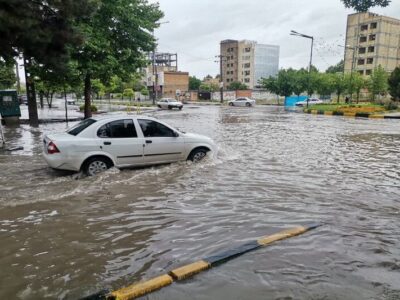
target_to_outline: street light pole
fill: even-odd
[[[153,70],[153,95],[152,104],[155,105],[155,102],[158,96],[157,95],[158,76],[156,62],[156,53],[157,43],[155,43],[153,49],[152,58]],[[159,22],[155,24],[159,26],[163,24],[169,23],[169,21],[165,21],[163,22]],[[154,28],[152,32],[154,41],[155,41],[155,37]]]
[[[314,37],[300,33],[297,32],[293,30],[291,30],[290,35],[306,38],[311,39],[311,50],[310,57],[309,68],[308,89],[308,93],[311,89],[311,71],[312,65],[313,51]],[[310,94],[307,100],[307,107],[308,109],[309,99],[311,96]]]
[[[352,56],[351,68],[350,73],[350,87],[353,88],[352,83],[353,85],[353,73],[355,61],[355,55],[356,51],[358,48],[358,46],[354,46],[354,47],[347,45],[343,46],[339,45],[341,47],[345,48],[345,52],[348,48],[349,49],[353,51]],[[352,98],[353,94],[351,90],[350,98],[350,102],[352,102]],[[343,74],[345,70],[344,71],[344,66],[343,69]],[[345,65],[345,62],[344,63]]]

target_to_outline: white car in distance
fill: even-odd
[[[106,170],[113,166],[120,168],[161,164],[187,160],[197,162],[203,159],[209,151],[215,151],[216,147],[212,139],[201,135],[189,133],[183,133],[154,118],[143,116],[111,116],[113,117],[90,118],[82,121],[65,132],[61,133],[45,135],[43,156],[50,168],[75,171],[82,171],[91,176]]]
[[[310,99],[302,101],[295,103],[296,106],[301,107],[307,106],[307,101],[308,103],[308,105],[320,104],[324,103],[323,101],[317,98],[310,98]]]
[[[182,110],[183,106],[182,102],[175,100],[177,99],[169,98],[163,98],[157,102],[157,106],[162,109],[170,109],[170,110],[174,108],[179,108],[177,109]]]
[[[234,100],[228,101],[228,105],[231,106],[235,106],[250,107],[255,105],[256,103],[256,101],[247,97],[240,97]]]

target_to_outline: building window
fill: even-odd
[[[368,26],[366,23],[365,25],[361,25],[361,31],[365,31],[368,30]]]
[[[375,51],[375,47],[374,46],[370,46],[369,48],[368,46],[368,52],[370,52],[370,53]]]
[[[372,70],[368,69],[370,70],[366,70],[366,75],[371,75],[372,74]]]
[[[250,63],[245,63],[244,66],[244,68],[250,68]]]
[[[366,49],[364,46],[363,48],[359,48],[359,52],[358,50],[359,54],[365,54],[366,53]]]
[[[244,52],[249,52],[252,50],[250,49],[252,48],[248,47],[244,49]]]
[[[377,27],[377,23],[375,22],[373,23],[371,23],[370,28],[371,29],[376,29]]]
[[[246,71],[244,72],[245,74],[243,75],[248,76],[250,75],[250,71]]]
[[[367,37],[365,36],[361,36],[359,40],[360,43],[363,43],[367,41]]]
[[[370,36],[369,34],[369,41],[375,41],[376,39],[376,35],[375,34],[371,34]]]
[[[360,65],[364,65],[365,63],[365,59],[358,59],[358,60],[357,64]]]
[[[230,56],[227,56],[227,60],[230,60]]]
[[[249,84],[250,80],[249,78],[245,78],[244,80],[247,84],[248,82]]]
[[[358,73],[363,76],[364,75],[364,71],[363,70],[359,70]]]
[[[367,58],[367,64],[372,64],[373,62],[373,58]]]

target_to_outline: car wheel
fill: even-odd
[[[168,106],[168,109],[171,110],[172,108],[172,106]]]
[[[233,103],[231,102],[230,101],[229,106],[233,106]]]
[[[192,151],[187,159],[195,163],[200,162],[207,154],[208,150],[204,148],[197,148]]]
[[[183,106],[179,107],[179,110],[182,110],[183,107],[181,107]]]
[[[246,106],[249,107],[252,105],[248,102],[246,102]]]
[[[84,169],[85,173],[89,176],[93,176],[97,174],[105,171],[111,167],[110,161],[105,158],[101,157],[93,157],[86,162]]]
[[[161,105],[157,105],[159,109],[160,108],[161,109],[162,108]]]

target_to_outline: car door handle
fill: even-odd
[[[105,140],[104,145],[111,145],[112,143],[108,141],[106,141]]]
[[[152,143],[152,140],[147,140],[145,141],[147,145],[148,144]]]

